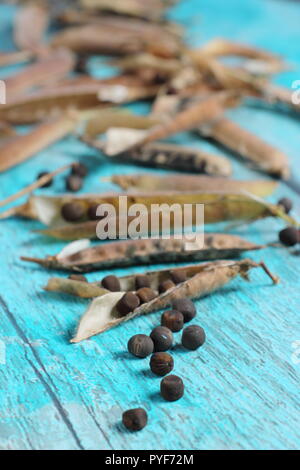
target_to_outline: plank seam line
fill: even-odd
[[[54,392],[43,376],[29,359],[27,359],[40,381],[43,385],[57,410],[77,444],[81,450],[85,450],[72,424],[69,419],[65,410],[59,399]],[[0,303],[10,322],[11,322],[17,333],[23,341],[30,349],[37,362],[51,382],[52,382],[43,365],[38,355],[23,331],[22,330],[1,295],[0,296]]]

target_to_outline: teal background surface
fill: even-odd
[[[183,378],[186,386],[185,396],[177,403],[165,403],[159,395],[159,380],[149,372],[148,359],[136,360],[125,351],[128,339],[138,332],[148,333],[159,323],[160,313],[140,318],[78,345],[69,345],[69,340],[88,302],[61,295],[46,293],[41,289],[53,273],[20,261],[20,255],[39,256],[57,253],[64,245],[31,232],[41,226],[36,222],[12,219],[0,223],[0,345],[0,449],[11,449],[298,449],[300,442],[299,376],[300,372],[299,327],[300,282],[299,252],[280,248],[268,248],[251,256],[257,260],[263,259],[272,271],[281,276],[281,283],[275,288],[261,271],[257,270],[251,274],[251,284],[238,279],[213,295],[196,302],[198,314],[195,322],[206,330],[207,342],[200,350],[188,353],[174,346],[175,373]],[[170,13],[171,18],[187,27],[187,41],[195,47],[216,36],[226,37],[265,48],[285,56],[292,66],[290,71],[277,77],[276,82],[290,88],[293,80],[300,79],[300,3],[280,0],[192,0],[180,2]],[[78,159],[85,162],[91,169],[84,191],[105,191],[114,187],[99,180],[114,173],[130,173],[140,170],[133,166],[113,165],[71,137],[48,148],[32,159],[0,176],[0,199],[5,198],[33,181],[40,170],[51,170]],[[233,119],[283,150],[290,156],[293,184],[281,183],[273,202],[283,196],[291,197],[295,204],[294,215],[299,216],[299,117],[256,107],[252,104],[230,112]],[[228,155],[234,165],[234,176],[239,179],[263,177],[239,162],[225,151],[186,132],[175,137],[171,141]],[[241,226],[234,232],[258,243],[275,242],[282,223],[275,220],[264,220],[248,227]],[[120,421],[123,410],[138,406],[144,406],[149,416],[149,425],[138,434],[125,431]],[[16,7],[0,4],[0,50],[12,50],[12,21]],[[97,77],[108,73],[105,62],[94,59],[90,68]],[[42,193],[57,194],[64,190],[63,178],[58,177],[53,188]],[[114,270],[121,274],[155,268],[148,266]],[[147,112],[149,105],[145,102],[128,107],[139,113]],[[12,67],[0,72],[2,79],[18,69]],[[102,279],[103,272],[88,275],[89,280]],[[176,344],[180,343],[180,332],[176,337]],[[219,227],[208,227],[216,232]]]

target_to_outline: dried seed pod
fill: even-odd
[[[156,296],[157,298],[157,293],[152,289],[148,287],[142,287],[136,291],[136,295],[139,297],[141,305],[142,304],[147,303],[154,299]]]
[[[78,176],[82,178],[86,177],[88,173],[88,169],[87,168],[83,163],[77,162],[72,165],[72,171],[71,169],[72,174]]]
[[[169,280],[165,280],[159,285],[158,290],[159,288],[159,293],[163,293],[174,287],[175,287],[175,283],[173,281]]]
[[[286,214],[289,214],[293,207],[293,202],[288,198],[282,198],[278,201],[278,205],[283,207],[284,210]]]
[[[281,243],[289,247],[294,246],[300,242],[300,235],[299,230],[293,227],[288,227],[279,232],[279,239]]]
[[[83,275],[77,274],[72,274],[67,278],[74,281],[84,282],[88,282],[87,278]]]
[[[152,340],[149,336],[142,334],[137,334],[130,338],[128,342],[128,351],[135,356],[140,358],[144,358],[148,356],[153,353],[154,347],[153,341]]]
[[[173,343],[173,335],[170,329],[163,326],[159,326],[155,328],[151,331],[150,337],[154,344],[154,348],[155,352],[160,352],[168,350],[172,345]]]
[[[161,325],[166,327],[170,329],[172,332],[176,332],[180,331],[183,327],[184,321],[184,317],[182,313],[176,310],[169,310],[165,312],[164,312],[161,317]]]
[[[61,214],[64,220],[68,222],[76,222],[80,220],[84,217],[85,213],[84,207],[82,204],[75,202],[71,202],[63,205],[61,209]]]
[[[118,312],[121,316],[125,316],[129,313],[134,311],[140,304],[140,300],[138,296],[132,292],[128,292],[124,294],[124,295],[119,301],[116,306],[116,308]]]
[[[40,172],[37,177],[37,180],[45,176],[49,175],[49,172],[43,171],[44,172]],[[49,180],[48,182],[41,186],[42,188],[46,188],[50,187],[53,183],[53,179]]]
[[[69,175],[66,179],[66,189],[69,191],[76,192],[80,190],[82,188],[83,184],[83,179],[79,176],[75,175],[71,174],[73,175]]]
[[[206,337],[204,329],[197,325],[190,325],[183,330],[182,337],[182,345],[187,349],[191,350],[195,350],[197,349],[204,344]]]
[[[173,284],[178,284],[186,281],[187,280],[187,276],[185,272],[183,271],[178,271],[174,270],[176,271],[170,271],[171,280],[175,283]]]
[[[134,409],[130,409],[123,413],[122,417],[122,421],[124,425],[128,430],[133,431],[138,431],[142,429],[147,425],[147,421],[148,419],[147,414],[145,410],[141,408],[138,408]]]
[[[101,283],[104,288],[112,292],[117,292],[121,291],[121,287],[119,279],[114,275],[108,275],[102,279]]]
[[[174,361],[171,355],[167,353],[163,352],[156,352],[151,356],[150,363],[150,368],[153,373],[159,376],[163,376],[168,374],[173,370],[174,366]]]
[[[184,385],[182,379],[179,377],[174,375],[170,375],[161,380],[160,389],[162,397],[167,401],[176,401],[182,397],[184,393]]]
[[[144,275],[137,275],[135,279],[135,286],[137,290],[145,287],[148,288],[150,287],[150,280],[148,276]]]
[[[173,301],[172,305],[173,309],[178,311],[182,313],[184,320],[185,323],[191,321],[196,315],[196,309],[194,304],[190,299],[186,298],[178,298]]]

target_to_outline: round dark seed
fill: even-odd
[[[85,211],[83,206],[79,203],[74,202],[70,202],[63,205],[61,210],[61,214],[64,219],[69,222],[76,222],[83,218],[85,214]]]
[[[121,316],[124,316],[131,312],[133,312],[140,304],[140,300],[138,296],[132,292],[127,292],[118,302],[116,306],[116,308],[118,312]]]
[[[279,239],[283,245],[288,246],[295,246],[300,241],[300,237],[299,232],[296,228],[293,227],[289,227],[279,232]]]
[[[150,336],[153,341],[154,345],[154,351],[156,352],[160,352],[168,350],[172,345],[173,341],[173,335],[170,329],[166,327],[162,326],[157,326],[159,327],[154,328],[151,333]]]
[[[187,275],[185,271],[172,271],[170,272],[171,280],[176,284],[178,284],[183,282],[187,280]]]
[[[119,279],[115,276],[113,275],[109,275],[105,277],[104,277],[101,282],[102,286],[103,287],[108,290],[112,292],[117,292],[121,291],[121,287]]]
[[[159,286],[159,293],[163,293],[172,288],[176,286],[172,280],[164,280]]]
[[[76,175],[71,175],[66,178],[66,189],[69,191],[75,192],[79,191],[82,187],[83,186],[83,182],[82,178]]]
[[[100,204],[94,204],[90,206],[87,213],[89,219],[92,220],[97,220],[102,218],[101,216],[97,216],[97,212],[99,205]]]
[[[137,408],[133,409],[130,409],[123,413],[122,418],[123,425],[129,430],[134,431],[138,431],[144,428],[147,424],[148,418],[147,414],[145,410],[141,408]]]
[[[68,279],[76,281],[84,282],[88,282],[86,277],[84,275],[76,274],[72,274],[70,275],[69,275]]]
[[[283,198],[278,201],[278,205],[282,206],[287,215],[288,214],[289,214],[293,207],[293,202],[288,198]]]
[[[53,179],[50,179],[48,182],[41,186],[41,188],[45,188],[50,187],[53,183]],[[37,181],[38,180],[43,177],[49,175],[49,172],[40,172],[37,177]]]
[[[157,298],[157,294],[155,291],[148,287],[145,287],[141,288],[136,291],[136,295],[139,297],[141,304],[143,304],[149,302],[155,298],[156,296]]]
[[[146,275],[139,275],[135,277],[135,286],[137,290],[141,288],[147,287],[148,289],[150,286],[150,278]]]
[[[204,344],[206,337],[204,330],[200,326],[196,325],[190,325],[183,330],[182,337],[182,345],[187,349],[191,350],[195,350],[197,349]]]
[[[174,361],[171,355],[165,352],[155,352],[151,357],[150,361],[150,365],[151,371],[155,374],[159,376],[163,376],[166,375],[172,371],[174,367]]]
[[[87,167],[83,164],[78,162],[79,163],[74,163],[71,170],[72,174],[78,176],[82,178],[86,177],[88,173],[88,171]]]
[[[140,358],[144,358],[148,356],[153,353],[154,347],[153,341],[152,340],[149,336],[142,334],[137,334],[132,337],[128,342],[128,351],[135,356]]]
[[[184,322],[184,318],[182,313],[178,311],[174,310],[169,310],[165,312],[164,312],[161,317],[161,325],[166,327],[170,329],[172,332],[176,332],[180,331],[183,327]]]
[[[174,375],[170,375],[162,379],[160,386],[160,391],[163,398],[168,401],[175,401],[179,399],[183,396],[184,392],[184,385],[182,379],[179,377]]]
[[[184,298],[178,298],[180,299],[175,299],[172,304],[173,309],[178,311],[182,313],[184,318],[184,323],[191,321],[196,315],[196,309],[193,303],[190,299]]]

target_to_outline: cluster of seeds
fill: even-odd
[[[72,202],[64,203],[61,209],[61,215],[65,221],[70,222],[80,222],[87,219],[90,220],[99,220],[102,218],[97,215],[98,204],[93,204],[86,208],[86,206],[80,202],[76,202]]]
[[[161,325],[154,328],[149,336],[144,334],[137,334],[130,338],[128,342],[128,351],[133,355],[139,358],[145,358],[151,355],[149,364],[152,372],[159,377],[165,377],[161,380],[160,387],[160,395],[167,401],[173,402],[179,400],[184,394],[184,384],[181,378],[170,373],[174,368],[174,359],[167,351],[171,349],[174,343],[174,338],[173,333],[179,332],[183,328],[184,324],[192,320],[196,314],[196,310],[192,301],[186,298],[174,299],[172,306],[172,310],[165,311],[161,317]],[[205,343],[205,332],[199,325],[190,325],[182,330],[181,344],[184,348],[190,350],[196,350]],[[134,431],[142,429],[147,425],[147,412],[141,408],[137,408],[126,411],[123,415],[123,424],[130,430]]]
[[[79,191],[82,187],[84,178],[87,176],[88,172],[87,168],[84,164],[80,163],[74,163],[71,168],[71,172],[66,178],[65,182],[67,191],[75,192]],[[49,172],[44,171],[38,174],[37,179],[39,179],[49,174]],[[44,188],[50,187],[53,183],[53,178],[46,183],[41,187]]]

